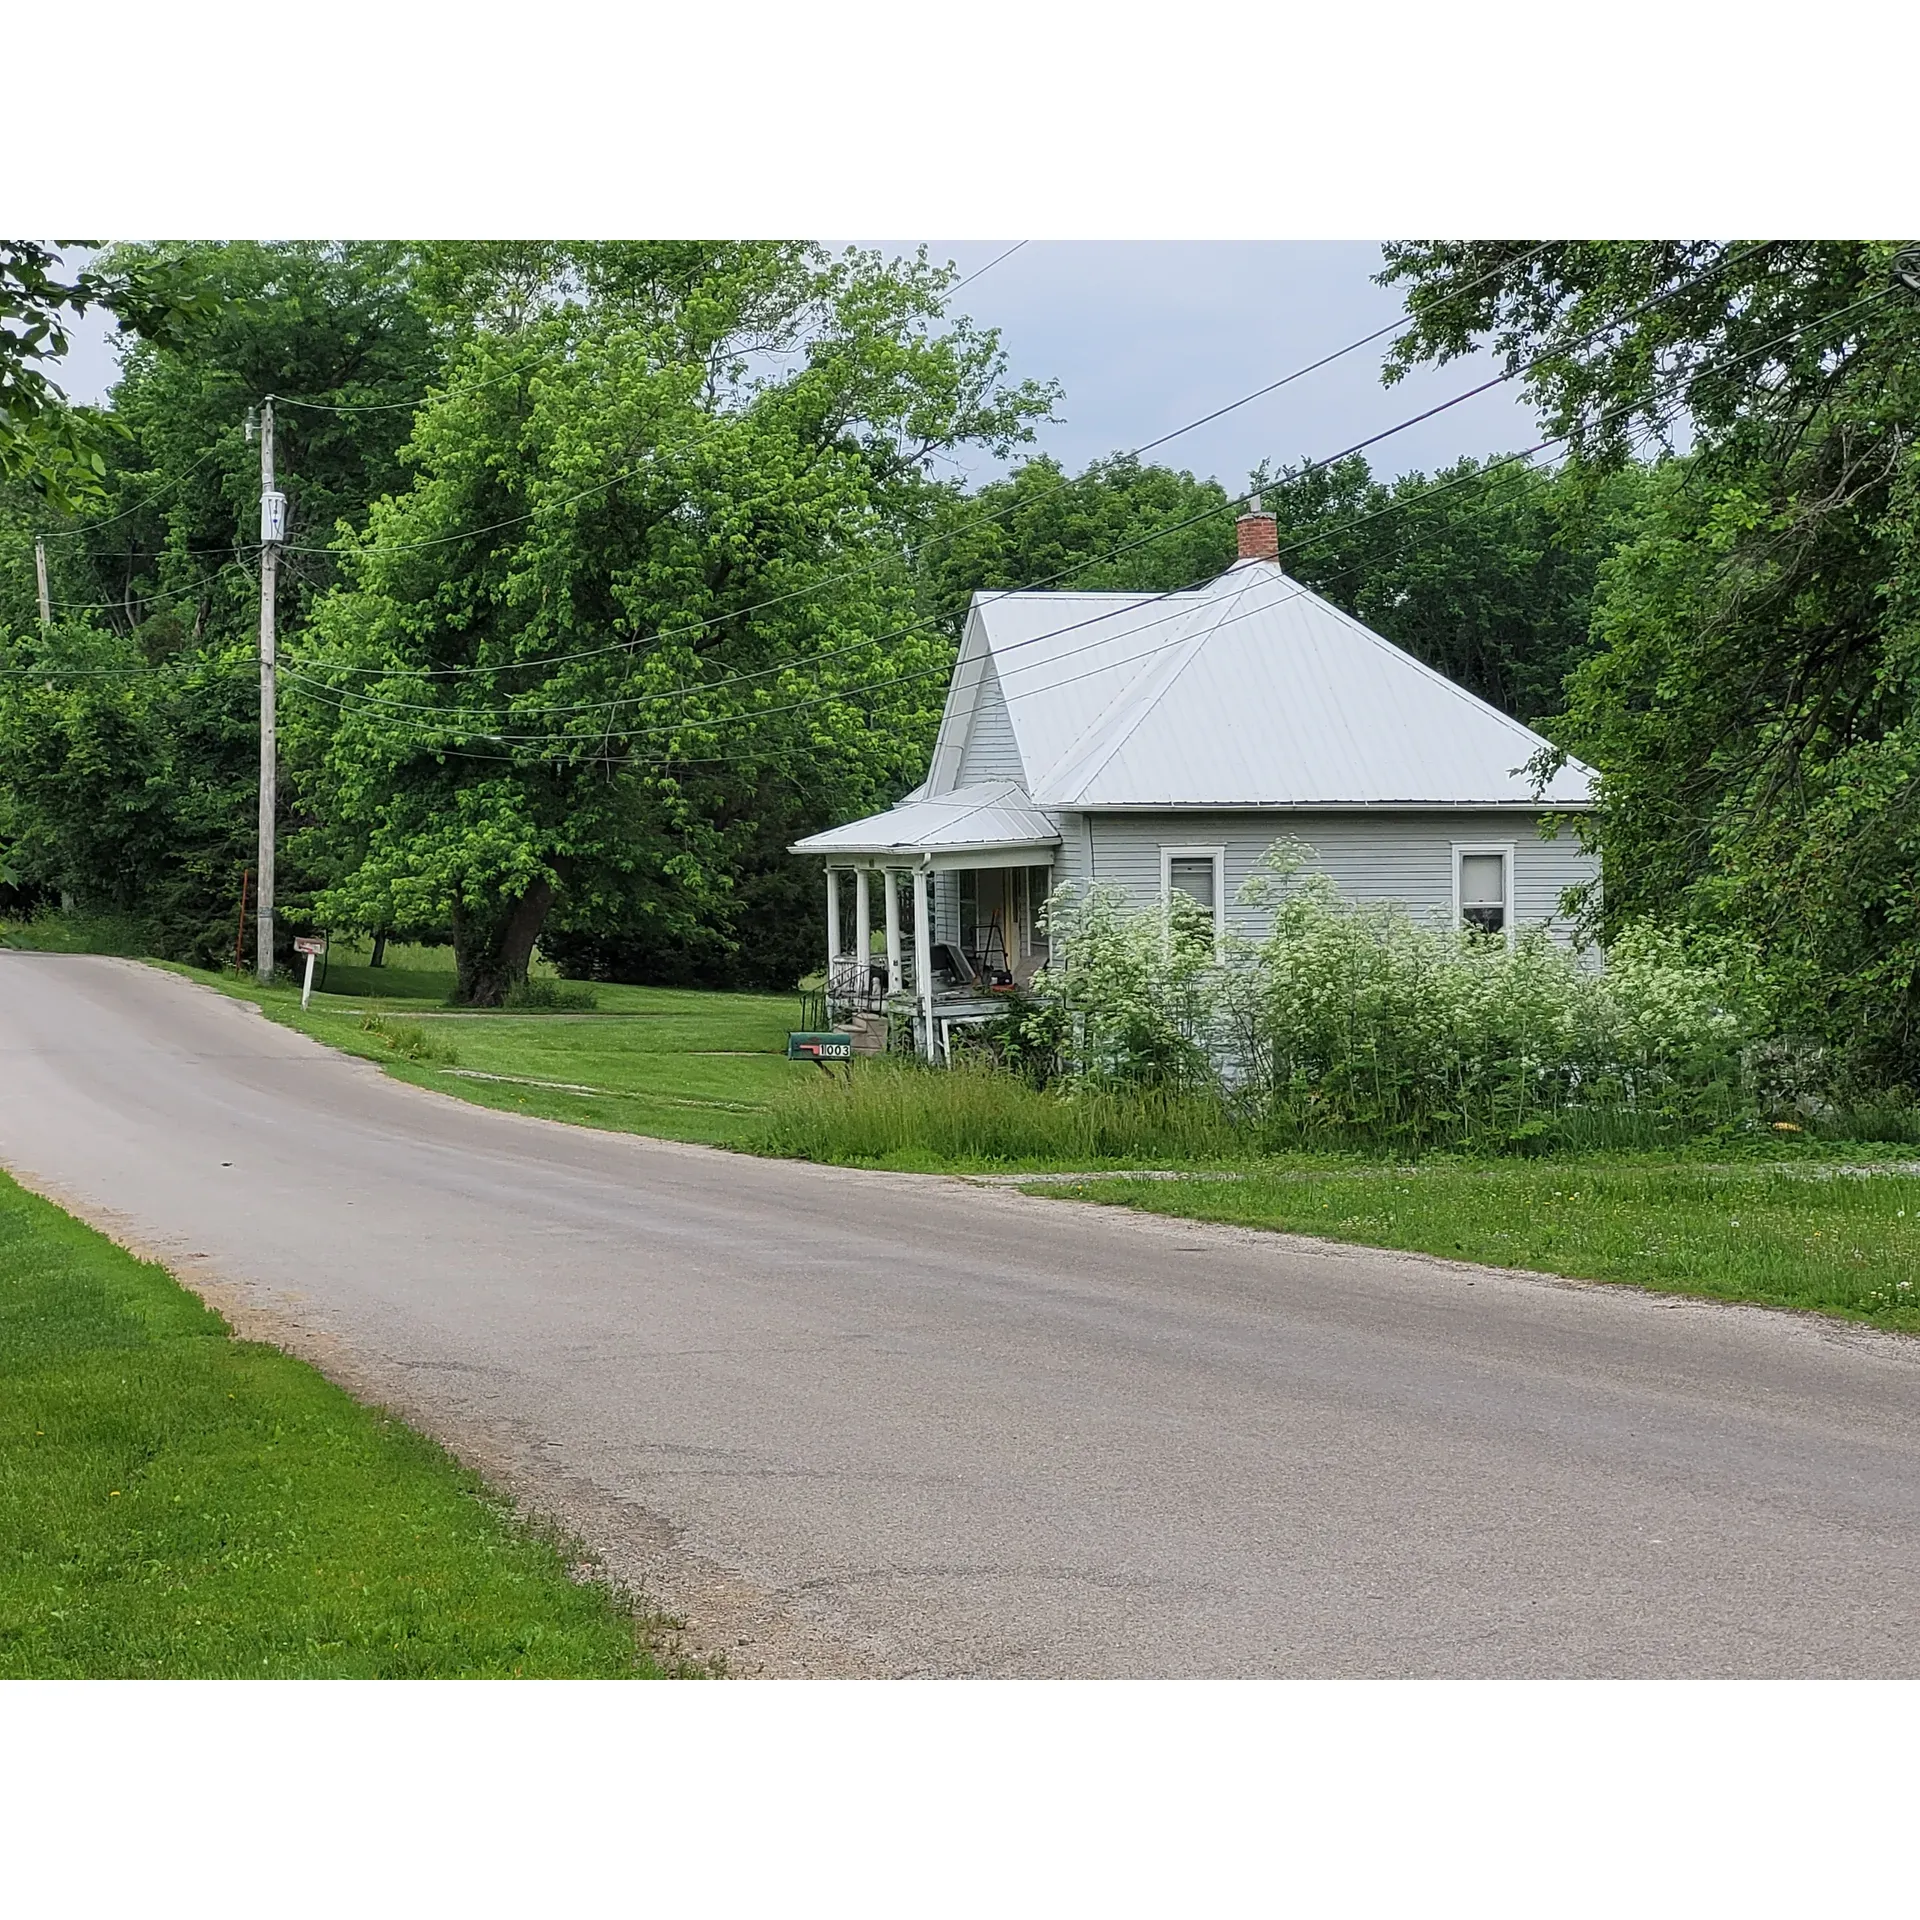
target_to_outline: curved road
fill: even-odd
[[[686,1616],[693,1641],[740,1672],[1023,1675],[1910,1675],[1920,1671],[1920,1343],[1817,1322],[1038,1200],[958,1182],[775,1164],[498,1114],[397,1084],[178,977],[116,961],[0,952],[0,1163],[188,1277],[236,1318],[407,1413],[586,1539],[615,1573]]]

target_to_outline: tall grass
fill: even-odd
[[[502,1003],[507,1010],[572,1010],[589,1011],[598,1008],[597,990],[590,984],[562,980],[549,975],[531,974],[526,979],[515,983],[507,990]]]
[[[843,1079],[812,1077],[783,1091],[766,1123],[738,1143],[756,1152],[832,1163],[861,1165],[1006,1167],[1045,1164],[1067,1169],[1218,1161],[1245,1151],[1228,1108],[1216,1097],[1119,1086],[1042,1090],[984,1063],[965,1063],[946,1070],[884,1058],[860,1063]]]
[[[459,1055],[456,1049],[441,1036],[429,1032],[419,1021],[389,1017],[370,1009],[362,1017],[359,1028],[397,1055],[417,1065],[458,1066]]]
[[[1688,952],[1674,937],[1642,928],[1619,941],[1602,969],[1534,927],[1509,940],[1418,922],[1401,907],[1343,901],[1323,876],[1302,873],[1304,850],[1281,842],[1242,898],[1271,912],[1268,937],[1216,945],[1212,919],[1183,900],[1141,911],[1117,888],[1063,893],[1051,910],[1053,963],[1034,995],[979,1037],[980,1058],[950,1072],[860,1064],[843,1085],[794,1088],[756,1144],[768,1151],[853,1163],[1089,1167],[1221,1160],[1292,1151],[1393,1156],[1663,1149],[1705,1140],[1731,1145],[1800,1137],[1914,1139],[1920,1123],[1904,1104],[1852,1111],[1827,1088],[1818,1051],[1767,1036],[1766,1005],[1742,956]]]
[[[1072,1083],[1176,1085],[1186,1092],[1212,1091],[1251,1138],[1268,1147],[1526,1151],[1556,1145],[1650,1146],[1750,1123],[1760,1111],[1745,1055],[1760,1027],[1759,1008],[1737,967],[1684,952],[1673,939],[1642,930],[1620,941],[1601,970],[1533,926],[1511,940],[1420,922],[1398,905],[1344,901],[1324,875],[1305,873],[1306,850],[1282,841],[1241,898],[1271,915],[1264,940],[1233,939],[1217,954],[1210,917],[1135,909],[1114,889],[1067,896],[1055,907],[1054,966],[1023,1038],[1051,1041],[1047,1074]]]
[[[1514,1159],[1576,1154],[1669,1150],[1690,1145],[1737,1158],[1766,1155],[1793,1142],[1903,1143],[1920,1139],[1920,1119],[1911,1108],[1835,1109],[1815,1121],[1781,1130],[1734,1104],[1715,1128],[1674,1114],[1609,1105],[1563,1109],[1523,1135],[1486,1132],[1413,1141],[1331,1116],[1317,1126],[1217,1093],[1055,1083],[1043,1089],[980,1060],[943,1070],[894,1059],[859,1061],[845,1079],[809,1074],[777,1092],[769,1118],[728,1142],[744,1150],[831,1164],[919,1169],[1085,1170],[1224,1165],[1295,1152],[1413,1162],[1451,1153],[1498,1154]]]
[[[139,958],[157,952],[155,931],[147,921],[132,915],[75,908],[64,911],[45,908],[28,919],[0,920],[0,943],[25,950],[81,954],[99,954]]]

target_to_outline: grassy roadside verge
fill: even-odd
[[[1255,1170],[1232,1181],[1149,1181],[1120,1177],[1032,1187],[1033,1193],[1118,1205],[1175,1217],[1248,1226],[1710,1298],[1816,1312],[1920,1334],[1920,1177],[1902,1171],[1823,1171],[1818,1164],[1732,1166],[1622,1160],[1425,1164],[1417,1169]]]
[[[396,1078],[481,1105],[603,1129],[726,1146],[760,1123],[800,1069],[785,1060],[786,1035],[796,1017],[794,996],[707,993],[694,990],[596,986],[593,1011],[461,1011],[444,1005],[452,980],[450,964],[374,969],[334,964],[327,985],[303,1012],[298,989],[164,962],[151,963],[256,1006],[267,1017],[342,1051],[377,1062]]]
[[[258,1677],[627,1676],[657,1673],[629,1616],[606,1590],[570,1579],[561,1552],[490,1503],[479,1483],[437,1447],[392,1418],[360,1405],[300,1360],[239,1339],[174,1279],[0,1176],[0,1677]]]

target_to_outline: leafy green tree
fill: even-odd
[[[1912,1084],[1920,1075],[1920,934],[1913,877],[1920,845],[1920,716],[1916,716],[1916,499],[1920,497],[1920,319],[1889,244],[1857,242],[1420,243],[1389,249],[1388,278],[1407,286],[1416,324],[1402,359],[1444,358],[1487,340],[1513,364],[1539,356],[1527,381],[1552,427],[1570,433],[1581,470],[1618,466],[1636,434],[1694,440],[1659,477],[1648,526],[1605,567],[1595,619],[1596,651],[1575,670],[1562,742],[1600,767],[1606,922],[1661,919],[1754,948],[1772,972],[1787,1020],[1831,1044],[1863,1078]]]
[[[98,498],[116,423],[96,410],[71,408],[51,372],[70,349],[70,322],[97,308],[113,314],[122,333],[157,340],[180,340],[218,309],[207,288],[163,252],[152,250],[63,277],[62,254],[81,244],[0,240],[0,484],[30,487],[57,508],[69,508]]]
[[[310,856],[333,874],[321,911],[369,927],[446,915],[453,929],[461,997],[492,1005],[520,978],[542,933],[676,945],[729,938],[731,878],[744,858],[845,808],[878,805],[916,777],[939,708],[950,645],[916,625],[900,530],[924,515],[929,456],[971,440],[1005,453],[1051,403],[1047,390],[1007,386],[995,336],[942,318],[947,272],[802,245],[675,245],[438,251],[429,262],[441,300],[474,327],[444,393],[419,414],[406,456],[414,479],[337,548],[344,582],[321,600],[289,676]]]
[[[283,406],[277,435],[279,473],[291,499],[295,543],[282,570],[281,620],[292,628],[334,575],[327,544],[339,518],[363,519],[370,500],[404,481],[397,455],[412,426],[409,406],[440,370],[448,334],[413,297],[411,255],[393,246],[230,243],[109,249],[96,263],[106,284],[192,288],[196,323],[130,341],[85,519],[50,520],[42,493],[18,483],[0,497],[0,791],[7,792],[9,856],[29,894],[70,893],[84,905],[140,913],[162,951],[205,960],[230,949],[243,870],[253,862],[257,755],[256,690],[258,451],[244,431],[248,410],[270,392],[344,405],[378,402],[366,413]],[[39,636],[31,552],[34,533],[46,535],[57,624],[48,640]],[[297,914],[312,885],[295,861],[282,865],[282,900]]]
[[[1630,464],[1596,484],[1568,473],[1543,471],[1524,463],[1461,461],[1430,476],[1413,472],[1388,483],[1374,479],[1363,457],[1353,456],[1327,467],[1255,472],[1263,503],[1278,519],[1283,563],[1288,572],[1414,655],[1503,710],[1531,723],[1549,722],[1563,705],[1565,677],[1588,650],[1593,590],[1601,562],[1636,525],[1646,469]]]
[[[1069,478],[1052,457],[1037,457],[971,493],[946,488],[918,537],[917,556],[923,599],[931,615],[957,637],[974,592],[1047,583],[1060,589],[1162,592],[1203,581],[1225,569],[1234,558],[1233,508],[1220,483],[1117,455]]]
[[[201,285],[215,314],[185,338],[131,344],[112,398],[117,436],[102,470],[100,497],[77,525],[47,527],[56,599],[91,607],[119,631],[139,631],[145,651],[156,658],[222,633],[250,635],[257,620],[257,590],[250,559],[258,522],[258,448],[248,436],[248,419],[268,393],[283,396],[276,424],[277,470],[289,501],[291,552],[283,565],[284,619],[297,625],[311,596],[334,577],[326,547],[340,518],[362,519],[372,500],[406,482],[397,456],[412,427],[409,405],[436,377],[446,344],[414,299],[409,255],[396,246],[239,242],[166,248],[116,247],[101,258],[136,279],[152,270],[147,256],[162,253],[167,271]],[[23,623],[31,602],[9,597],[5,611]],[[10,573],[13,593],[31,579]]]

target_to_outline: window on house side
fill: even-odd
[[[1506,857],[1504,853],[1462,853],[1459,864],[1459,891],[1461,918],[1466,925],[1488,934],[1499,934],[1505,930],[1507,889]]]
[[[1169,883],[1171,888],[1185,893],[1211,915],[1216,906],[1216,882],[1215,861],[1210,857],[1175,857],[1169,861]]]

